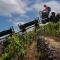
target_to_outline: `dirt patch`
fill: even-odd
[[[37,53],[36,42],[34,40],[28,49],[27,52],[27,59],[25,60],[36,60]]]
[[[55,37],[45,37],[45,42],[50,46],[48,47],[56,51],[54,53],[55,60],[60,60],[60,40],[59,42],[60,39]]]

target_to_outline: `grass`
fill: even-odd
[[[21,59],[25,57],[27,51],[27,47],[29,47],[33,41],[33,40],[37,40],[36,39],[37,34],[40,34],[41,36],[42,32],[44,36],[45,35],[49,36],[47,35],[52,36],[60,36],[60,21],[56,23],[50,22],[46,25],[41,27],[41,25],[38,30],[37,28],[36,32],[34,31],[26,32],[24,36],[23,36],[18,33],[11,36],[7,37],[5,42],[3,44],[3,49],[4,47],[2,54],[0,54],[0,60],[7,60],[11,59],[15,56],[17,55],[19,59],[20,57]]]

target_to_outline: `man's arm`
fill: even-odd
[[[46,8],[41,11],[45,12],[43,11],[47,12],[48,10],[48,8]]]

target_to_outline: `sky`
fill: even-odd
[[[45,4],[51,7],[51,11],[54,12],[59,13],[60,11],[60,0],[0,0],[0,32],[4,30],[8,29],[13,26],[15,30],[15,31],[19,31],[18,26],[18,24],[23,24],[30,21],[35,19],[35,18],[39,16],[39,11],[42,11],[43,9],[43,5]]]

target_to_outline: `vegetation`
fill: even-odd
[[[44,26],[45,34],[47,35],[56,36],[60,36],[60,21],[56,23],[50,22],[48,22],[50,23]]]
[[[4,47],[3,52],[0,57],[0,60],[8,60],[13,58],[15,54],[17,57],[18,55],[18,59],[23,59],[26,53],[27,49],[31,43],[34,38],[35,35],[34,30],[33,32],[25,33],[25,35],[23,36],[18,34],[18,33],[11,36],[7,37],[5,42],[3,44]]]
[[[18,33],[11,36],[7,37],[5,42],[3,44],[4,49],[3,50],[2,54],[0,56],[0,60],[10,60],[11,59],[12,60],[13,58],[14,56],[14,58],[17,57],[19,59],[24,60],[27,50],[27,49],[32,42],[34,39],[35,41],[35,39],[36,33],[45,33],[43,34],[45,35],[49,35],[56,36],[60,36],[60,21],[56,23],[50,22],[46,25],[42,26],[43,27],[40,26],[39,30],[38,28],[36,32],[35,34],[35,32],[33,31],[27,32],[29,33],[26,32],[24,36],[23,34],[23,36]],[[43,31],[44,32],[42,32],[42,31]]]

